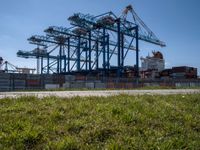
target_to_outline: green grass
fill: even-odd
[[[77,97],[69,99],[64,99],[53,97],[38,99],[35,97],[23,97],[16,99],[5,98],[0,100],[0,150],[9,149],[62,149],[109,149],[113,150],[122,149],[180,149],[199,149],[200,145],[200,94],[194,94],[192,95],[150,96],[152,95],[134,96],[123,95],[104,98],[100,97],[95,97],[83,98]]]

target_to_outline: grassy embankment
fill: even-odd
[[[147,95],[141,96],[133,96],[123,95],[104,98],[98,97],[83,98],[77,97],[69,99],[62,99],[54,97],[44,98],[40,100],[34,97],[24,97],[16,99],[4,99],[0,100],[0,149],[198,149],[200,146],[200,94],[193,95],[152,96]]]

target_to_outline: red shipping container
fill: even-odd
[[[40,80],[29,79],[25,82],[27,82],[27,86],[40,86]]]

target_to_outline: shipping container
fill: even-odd
[[[0,79],[0,86],[9,86],[11,82],[10,79]]]
[[[0,73],[0,79],[10,79],[11,75],[7,73]]]
[[[85,81],[86,80],[86,76],[80,75],[76,75],[75,78],[75,80],[80,80]]]
[[[65,75],[65,81],[74,81],[75,80],[75,76],[73,75]]]
[[[39,83],[41,83],[39,79],[28,79],[26,80],[26,84],[29,88],[31,86],[35,87],[36,86],[40,86],[41,84]]]
[[[114,82],[107,82],[106,84],[106,88],[110,89],[114,89],[115,87],[115,86]]]
[[[15,80],[26,80],[27,76],[27,74],[12,74],[12,78]]]
[[[13,81],[14,86],[24,86],[24,88],[26,84],[26,80],[22,80],[16,79]]]

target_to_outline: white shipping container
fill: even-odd
[[[58,84],[45,84],[45,89],[56,89],[60,88],[60,85]]]

